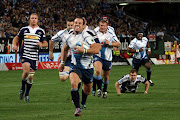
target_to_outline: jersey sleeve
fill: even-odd
[[[125,75],[119,80],[118,81],[118,82],[121,86],[122,83],[127,81],[129,77],[127,76],[129,75]]]
[[[39,41],[44,42],[42,41],[47,41],[46,37],[45,32],[46,31],[42,30],[42,33],[41,40]]]
[[[63,33],[66,31],[62,30],[60,31],[50,39],[54,42],[61,42],[62,40]]]
[[[128,47],[134,49],[136,41],[135,43],[135,41],[137,40],[133,39],[130,43]]]
[[[138,78],[144,85],[147,80],[144,78],[146,77],[144,77],[140,75],[139,74]]]
[[[21,28],[18,34],[16,35],[21,39],[23,39],[24,35],[24,28]]]

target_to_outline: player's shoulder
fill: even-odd
[[[99,30],[99,26],[98,26],[93,30],[96,32],[100,31]]]
[[[96,32],[90,27],[88,27],[83,31],[92,36],[96,36]]]
[[[140,80],[142,80],[146,78],[141,75],[137,75],[137,79]]]
[[[27,26],[20,28],[20,31],[27,30],[29,29],[29,26]]]
[[[114,32],[114,28],[110,26],[108,26],[108,30]]]
[[[138,39],[136,37],[132,40],[130,41],[132,42],[137,42]]]
[[[148,41],[147,37],[142,37],[142,40]]]

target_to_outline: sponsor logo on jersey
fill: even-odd
[[[25,38],[28,39],[33,39],[38,40],[38,36],[26,35]]]

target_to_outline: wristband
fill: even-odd
[[[112,44],[113,43],[108,44],[111,46]]]
[[[139,50],[136,50],[136,52],[139,52]]]
[[[148,51],[151,51],[151,48],[148,48]]]
[[[66,62],[62,61],[61,60],[60,64],[64,64]]]

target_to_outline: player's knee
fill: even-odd
[[[67,80],[68,78],[68,76],[59,76],[61,82],[63,82]]]
[[[78,88],[78,84],[77,83],[73,81],[72,83],[71,81],[71,88],[73,89],[77,89]]]
[[[30,71],[28,70],[24,70],[23,72],[27,77],[29,75]]]
[[[90,95],[91,91],[92,90],[84,90],[84,92],[86,95]]]
[[[100,70],[96,70],[96,75],[99,76],[101,75],[101,71]]]

